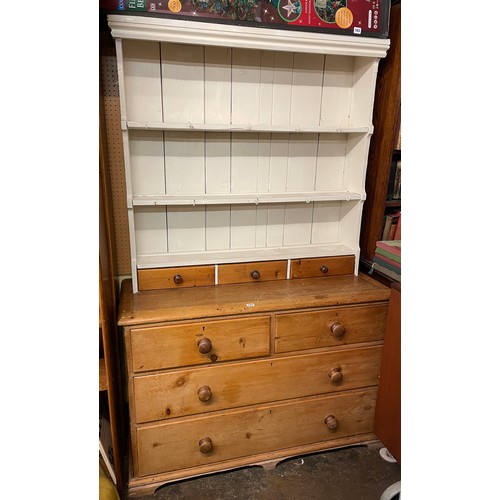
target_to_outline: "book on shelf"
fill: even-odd
[[[391,224],[388,235],[388,240],[394,240],[398,222],[399,220],[399,214],[393,214],[391,221]]]
[[[388,240],[389,231],[391,226],[392,220],[392,216],[390,215],[385,215],[384,217],[384,221],[382,226],[382,230],[381,239],[384,240]]]
[[[393,188],[392,193],[392,200],[399,200],[401,197],[401,160],[398,160],[396,163],[394,178]]]
[[[388,269],[393,272],[397,274],[401,274],[401,264],[399,263],[395,263],[391,262],[386,259],[383,259],[379,256],[375,255],[373,261],[373,263],[375,263]]]
[[[374,261],[380,263],[381,265],[385,265],[386,264],[394,267],[396,272],[400,271],[401,267],[401,262],[396,261],[389,258],[380,254],[376,253],[374,257]]]
[[[376,247],[372,265],[369,274],[372,274],[375,270],[383,274],[389,278],[401,282],[401,240],[381,240],[376,242]]]
[[[383,248],[377,247],[376,246],[375,255],[376,255],[387,258],[393,262],[401,263],[401,255],[396,253],[393,253]],[[395,241],[397,240],[392,240]]]
[[[383,229],[381,237],[381,240],[394,240],[395,238],[397,227],[399,220],[400,216],[400,212],[396,212],[385,215],[384,220]]]
[[[396,281],[401,282],[401,274],[399,274],[378,263],[374,262],[373,262],[372,266],[368,274],[372,274],[375,270],[388,277]]]
[[[398,161],[395,159],[393,159],[391,165],[389,176],[388,186],[387,190],[386,199],[388,201],[392,200],[393,195],[394,191],[395,181]]]
[[[376,244],[376,248],[378,248],[383,249],[395,255],[401,256],[401,241],[399,240],[394,240],[390,241],[377,241]]]
[[[399,212],[399,216],[397,221],[396,228],[394,234],[393,240],[401,240],[401,212]]]

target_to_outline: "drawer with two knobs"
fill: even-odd
[[[139,426],[137,430],[137,472],[140,477],[183,469],[194,469],[218,462],[228,461],[247,456],[251,462],[260,453],[268,454],[278,450],[289,449],[291,454],[300,452],[300,447],[312,444],[337,440],[347,436],[363,435],[372,431],[376,397],[376,387],[339,394],[314,397],[216,413]]]
[[[330,393],[377,385],[382,351],[381,345],[369,347],[271,358],[222,364],[218,366],[186,368],[145,375],[138,375],[133,378],[133,395],[136,423],[143,423],[263,403]]]

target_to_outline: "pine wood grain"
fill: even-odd
[[[287,352],[297,350],[339,346],[340,345],[383,340],[387,313],[387,304],[378,304],[369,306],[339,307],[324,311],[293,313],[276,315],[275,352]],[[337,321],[346,327],[346,333],[338,338],[331,334],[331,325]]]
[[[391,289],[363,275],[357,276],[345,276],[274,281],[258,283],[239,284],[169,290],[155,290],[133,294],[131,280],[123,280],[118,320],[119,326],[136,325],[159,322],[239,314],[256,313],[305,308],[344,305],[387,300]]]
[[[256,262],[232,264],[226,264],[218,266],[218,282],[220,285],[237,283],[255,283],[259,282],[281,280],[286,279],[287,271],[287,261],[271,261],[267,262]],[[255,272],[258,272],[258,278],[253,278],[251,274]]]
[[[261,466],[264,462],[273,461],[281,461],[298,456],[317,452],[343,448],[355,445],[366,445],[379,442],[374,433],[363,433],[357,435],[340,438],[307,445],[297,446],[271,452],[266,452],[253,455],[196,467],[192,467],[175,471],[142,477],[134,476],[131,469],[128,493],[128,498],[134,498],[152,494],[161,486],[181,479],[194,478],[213,472],[222,472],[246,466]]]
[[[156,269],[142,269],[138,270],[138,284],[140,292],[141,291],[170,288],[176,288],[202,286],[209,286],[215,284],[215,266],[190,266],[188,267],[160,268]],[[174,280],[174,276],[182,276],[182,282],[177,284]]]
[[[181,324],[158,327],[131,329],[132,371],[139,372],[192,365],[211,364],[217,362],[256,357],[268,355],[270,350],[270,316],[214,321],[200,321],[195,323]],[[209,339],[212,345],[211,351],[205,354],[199,352],[197,343],[202,338]]]
[[[370,389],[341,395],[316,397],[292,402],[266,405],[212,415],[207,415],[149,426],[137,428],[139,448],[139,476],[154,474],[183,468],[201,466],[230,459],[283,449],[307,445],[323,441],[371,432],[375,407],[376,389]],[[213,444],[213,450],[206,454],[199,452],[199,440],[204,437],[209,437]],[[334,415],[339,423],[337,430],[329,430],[323,421],[329,415]]]
[[[151,375],[137,376],[133,379],[136,422],[140,423],[180,417],[193,414],[262,403],[335,392],[377,385],[382,346],[309,354],[218,365],[214,366],[172,371]],[[198,389],[209,386],[213,397],[207,402],[200,401],[197,394]],[[332,383],[329,377],[330,370],[339,368],[344,377],[340,383]]]
[[[352,256],[345,256],[317,258],[311,259],[302,259],[292,260],[291,265],[291,278],[306,278],[330,276],[347,275],[354,273],[355,258],[353,254]],[[328,270],[322,271],[323,266]]]

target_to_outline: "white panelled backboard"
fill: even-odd
[[[388,41],[311,33],[292,34],[276,30],[247,28],[174,20],[109,16],[113,36],[117,39],[117,61],[121,91],[121,106],[131,237],[139,268],[352,254],[359,258],[359,238],[368,150],[372,129],[372,111],[378,61],[387,51]]]

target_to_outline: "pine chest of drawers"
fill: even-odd
[[[366,443],[374,440],[373,425],[378,381],[389,294],[389,289],[364,275],[327,276],[295,279],[280,279],[277,272],[275,280],[209,286],[169,288],[133,293],[131,281],[123,281],[118,322],[123,327],[127,362],[131,452],[129,495],[138,496],[151,493],[163,483],[248,465],[272,465],[288,457],[349,445]]]

